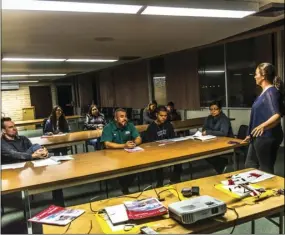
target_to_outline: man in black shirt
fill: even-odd
[[[37,159],[44,158],[48,157],[48,151],[44,148],[37,144],[33,145],[27,137],[23,136],[18,136],[18,132],[16,127],[13,121],[9,117],[1,118],[1,127],[2,131],[1,144],[1,164],[13,163],[21,161],[28,161],[33,159]]]
[[[175,134],[174,129],[172,125],[167,119],[168,115],[166,107],[160,105],[157,109],[156,116],[156,120],[151,123],[148,127],[146,131],[145,136],[146,142],[152,142],[160,140],[175,138]],[[182,169],[182,165],[175,165],[174,168],[174,172],[173,172],[170,180],[174,183],[180,181],[180,174]],[[156,169],[157,181],[157,187],[162,187],[164,178],[163,175],[163,169],[158,169],[157,171]]]
[[[181,116],[180,115],[176,110],[174,106],[174,103],[171,101],[167,104],[166,109],[167,107],[168,117],[168,121],[176,121],[181,120]]]

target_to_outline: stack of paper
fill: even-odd
[[[32,161],[32,162],[35,168],[36,167],[44,166],[55,165],[60,164],[60,161],[73,160],[74,158],[69,155],[65,155],[67,156],[53,156],[49,158],[45,159],[41,159]]]
[[[44,159],[36,160],[32,161],[32,162],[35,168],[36,167],[47,166],[52,165],[56,165],[61,163],[59,161],[55,161],[50,158],[46,158],[48,159]]]
[[[25,166],[26,162],[21,162],[19,163],[7,164],[1,165],[1,169],[3,170],[12,169],[23,168]]]
[[[252,170],[250,171],[234,175],[228,180],[225,180],[221,182],[224,185],[236,185],[248,183],[255,183],[263,181],[270,178],[274,177],[274,175],[270,174],[257,170]]]
[[[136,146],[138,147],[135,147],[131,149],[129,149],[125,148],[124,150],[130,153],[135,152],[143,151],[144,149],[140,147]]]
[[[128,217],[126,208],[124,204],[120,204],[118,205],[107,207],[104,208],[109,218],[114,225],[122,223],[128,221],[129,219]]]
[[[49,224],[62,225],[66,225],[68,224],[81,215],[85,212],[84,210],[80,209],[67,209],[53,205],[51,205],[46,209],[41,212],[32,218],[27,221]]]
[[[210,135],[204,135],[203,137],[202,132],[198,131],[193,135],[194,139],[199,139],[197,140],[205,141],[217,138],[216,136]]]

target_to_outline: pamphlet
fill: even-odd
[[[46,209],[41,212],[32,218],[27,221],[47,224],[62,225],[66,225],[84,213],[85,211],[81,209],[67,209],[62,207],[54,206],[56,205],[51,205]]]

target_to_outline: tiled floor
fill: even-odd
[[[21,203],[21,195],[18,193],[2,196],[2,201],[5,213],[1,220],[2,233],[26,233],[26,229],[23,214],[23,207]],[[100,192],[100,183],[93,183],[65,189],[64,190],[64,195],[66,203],[66,206],[70,206],[88,202],[93,196],[99,195],[98,201],[107,197],[104,192]],[[33,214],[37,213],[52,203],[52,198],[51,193],[42,193],[44,194],[35,195],[31,201],[32,213]],[[192,169],[193,179],[214,175],[215,171],[210,167],[206,161],[203,160],[192,163]],[[274,234],[279,233],[278,228],[266,219],[260,219],[256,221],[256,234]],[[276,174],[284,177],[284,148],[281,148],[279,152],[275,168]],[[114,197],[122,194],[121,193],[117,180],[108,180],[108,187],[110,190],[109,197]],[[235,227],[234,234],[246,234],[251,233],[251,227],[250,223],[246,223]],[[185,181],[190,179],[189,164],[183,165],[184,171],[183,170],[182,180]],[[150,174],[143,174],[142,177],[144,181],[141,186],[141,189],[150,184],[150,179],[145,178]],[[130,190],[132,192],[139,192],[136,180]],[[40,226],[34,226],[34,232],[38,233],[42,232]],[[228,229],[217,233],[229,233],[232,229]],[[28,133],[29,136],[37,136],[40,131],[37,133]],[[79,152],[83,151],[80,145],[78,148]],[[102,186],[105,187],[105,183],[103,182]],[[88,150],[92,151],[91,146]]]

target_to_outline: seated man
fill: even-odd
[[[168,114],[167,111],[166,107],[162,106],[157,107],[156,120],[151,123],[147,128],[145,136],[146,142],[152,142],[160,140],[175,138],[175,134],[174,129],[171,123],[167,121]],[[179,182],[180,180],[180,176],[182,169],[182,165],[175,165],[174,168],[174,172],[173,172],[170,180],[174,183],[175,182]],[[157,178],[157,187],[162,187],[164,178],[163,175],[163,168],[156,170]]]
[[[210,114],[206,119],[204,125],[202,129],[202,134],[205,135],[223,136],[228,137],[234,137],[231,125],[230,119],[222,112],[222,108],[220,102],[218,101],[214,101],[210,104],[209,111],[210,109]],[[214,168],[217,173],[220,174],[224,172],[228,162],[229,161],[221,156],[217,156],[215,157],[205,159],[214,167]]]
[[[104,144],[107,149],[116,149],[133,148],[138,145],[142,142],[141,138],[137,130],[133,124],[128,122],[126,111],[120,108],[115,111],[114,120],[105,126],[102,133],[101,140]],[[124,176],[119,178],[119,181],[122,188],[122,192],[125,194],[129,194],[129,189],[128,189],[132,182],[133,178],[132,176]]]
[[[43,147],[38,144],[32,144],[28,138],[24,136],[18,136],[18,132],[16,127],[13,121],[9,117],[1,118],[2,137],[1,138],[1,164],[15,163],[22,161],[28,161],[38,159],[43,159],[48,157],[48,153],[47,149]],[[64,206],[64,202],[63,193],[61,189],[57,190],[53,190],[52,193],[54,204],[61,206]]]
[[[13,163],[21,161],[27,161],[35,159],[44,158],[48,157],[48,151],[43,147],[37,144],[32,145],[32,144],[28,138],[24,136],[18,136],[18,132],[16,127],[13,121],[9,117],[1,118],[1,127],[2,131],[1,144],[1,157],[2,155],[1,162],[2,164]]]
[[[167,105],[166,108],[167,108],[168,116],[168,121],[176,121],[181,120],[181,116],[180,115],[176,110],[174,106],[174,103],[170,101]]]

